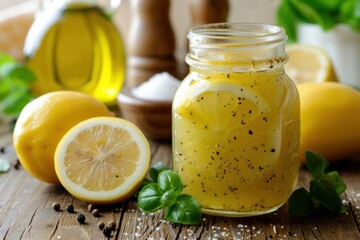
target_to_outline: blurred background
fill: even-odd
[[[40,0],[0,0],[0,51],[6,52],[20,60],[23,58],[22,52],[23,44],[26,34],[33,20],[35,12],[40,8],[41,4]],[[229,10],[228,21],[254,22],[265,23],[274,23],[277,7],[280,1],[278,0],[229,0]],[[189,5],[189,1],[179,0],[171,0],[170,13],[171,23],[175,33],[176,43],[176,54],[177,58],[182,58],[185,53],[186,40],[185,36],[191,25],[191,19]],[[131,22],[131,11],[130,0],[122,0],[120,6],[116,12],[114,21],[126,42]]]

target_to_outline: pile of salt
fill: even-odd
[[[145,100],[156,101],[172,101],[175,94],[181,82],[170,74],[166,72],[162,72],[153,76],[148,80],[136,87],[131,89],[132,94],[137,97]]]

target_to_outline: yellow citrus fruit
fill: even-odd
[[[336,75],[333,68],[332,63],[327,53],[322,49],[318,47],[310,45],[300,44],[291,44],[286,47],[287,54],[289,55],[289,59],[288,63],[284,67],[287,74],[296,84],[300,84],[310,82],[318,82],[337,81]]]
[[[48,93],[37,98],[24,107],[16,123],[13,135],[13,141],[16,152],[21,163],[28,172],[33,176],[44,182],[56,184],[60,183],[56,175],[54,167],[54,154],[58,143],[65,133],[72,127],[78,123],[86,119],[99,116],[111,116],[111,113],[104,104],[85,94],[71,91],[58,91]]]
[[[59,143],[55,153],[55,166],[56,172],[63,186],[75,197],[85,202],[106,204],[120,201],[130,196],[142,182],[148,170],[150,161],[150,149],[148,141],[143,134],[133,123],[119,118],[111,117],[98,117],[83,121],[75,126],[63,137]]]
[[[304,159],[303,154],[305,150],[310,150],[315,151],[323,155],[329,160],[337,160],[350,157],[360,151],[360,130],[359,126],[360,120],[360,93],[353,88],[343,84],[334,82],[327,82],[325,83],[312,83],[302,84],[298,86],[301,105],[301,132],[300,145],[303,161]]]

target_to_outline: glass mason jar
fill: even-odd
[[[188,34],[190,49],[185,61],[190,65],[190,73],[184,80],[176,93],[173,103],[173,147],[174,169],[180,175],[184,185],[184,192],[195,197],[201,205],[203,213],[222,216],[250,216],[268,213],[277,209],[287,201],[297,182],[299,167],[299,149],[300,107],[297,89],[292,80],[285,74],[283,67],[287,60],[285,49],[286,34],[283,29],[277,26],[258,24],[225,23],[196,26]]]
[[[124,81],[126,64],[124,45],[120,34],[110,19],[111,13],[105,11],[103,6],[95,0],[56,0],[46,2],[45,7],[36,14],[35,20],[28,32],[24,46],[24,53],[27,65],[36,75],[37,79],[31,86],[34,93],[38,95],[57,90],[72,90],[86,93],[107,104],[113,105]],[[116,7],[120,0],[110,0],[109,6]]]

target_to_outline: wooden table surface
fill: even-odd
[[[274,213],[255,217],[237,218],[228,218],[203,215],[203,221],[198,225],[191,226],[175,225],[165,220],[162,211],[151,214],[142,213],[137,208],[136,199],[131,198],[111,206],[99,206],[101,217],[94,217],[87,209],[87,204],[74,198],[60,186],[54,186],[41,182],[30,176],[21,166],[17,168],[13,166],[9,171],[0,175],[0,239],[32,239],[36,240],[49,239],[106,239],[96,223],[102,220],[105,224],[112,220],[116,221],[117,226],[110,239],[231,239],[323,239],[327,240],[336,239],[360,239],[360,160],[353,159],[331,166],[340,172],[348,188],[342,197],[349,207],[347,213],[335,217],[317,216],[306,218],[300,218],[290,217],[287,212],[287,204]],[[171,168],[171,144],[151,142],[152,162],[164,161]],[[0,132],[0,157],[7,158],[15,165],[17,158],[11,143],[12,133],[8,130]],[[301,169],[298,186],[307,186],[309,177],[305,169]],[[79,224],[76,218],[78,213],[83,213],[86,217],[86,224]],[[53,211],[52,206],[53,201],[61,204],[61,211]],[[71,203],[75,208],[75,213],[68,213],[65,209]]]

